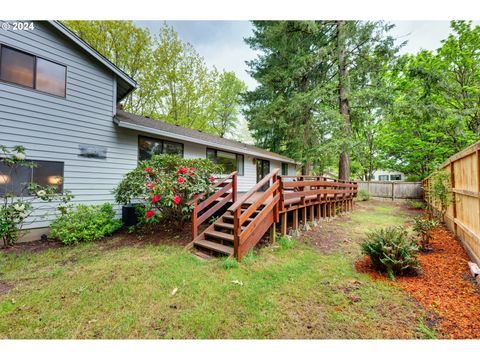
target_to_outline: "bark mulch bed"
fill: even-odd
[[[430,243],[433,251],[419,254],[419,261],[423,270],[419,276],[398,276],[395,282],[391,282],[392,285],[397,286],[406,291],[428,311],[437,315],[439,319],[436,329],[440,337],[455,339],[480,339],[480,288],[471,275],[467,264],[469,257],[462,246],[444,226],[439,226],[432,233],[433,237]],[[373,269],[369,257],[364,257],[356,263],[357,271],[364,272],[379,280],[389,281],[384,275],[380,274]]]

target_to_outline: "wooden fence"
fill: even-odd
[[[446,171],[450,176],[451,193],[453,198],[452,204],[448,208],[445,215],[445,222],[447,226],[462,242],[473,260],[480,265],[480,141],[454,155],[441,165],[437,170]],[[434,201],[429,195],[429,191],[433,173],[422,182],[425,190],[425,200],[433,207],[439,210],[439,204]]]
[[[422,182],[403,182],[381,181],[357,181],[359,190],[367,190],[372,197],[383,198],[387,198],[392,200],[403,199],[422,199],[423,197]]]

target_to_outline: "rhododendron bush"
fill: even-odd
[[[137,168],[127,173],[114,191],[117,202],[125,205],[134,202],[142,201],[145,205],[145,222],[151,222],[160,220],[173,221],[179,225],[189,219],[193,206],[188,204],[196,194],[206,193],[208,194],[214,191],[214,184],[216,180],[213,174],[222,172],[222,168],[207,159],[184,159],[174,155],[154,155],[151,159],[139,162]]]

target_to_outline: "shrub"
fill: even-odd
[[[115,218],[115,212],[111,204],[106,203],[102,205],[77,205],[75,209],[68,212],[60,216],[52,222],[50,226],[52,237],[59,239],[63,243],[67,245],[98,240],[106,236],[111,234],[122,226],[121,221]]]
[[[416,234],[420,237],[420,248],[423,250],[429,250],[429,242],[431,238],[431,231],[440,223],[434,219],[425,219],[419,216],[414,218],[414,222],[413,229]]]
[[[0,144],[0,162],[4,170],[0,171],[0,205],[0,237],[6,247],[14,244],[22,234],[24,226],[34,221],[30,216],[34,210],[43,211],[42,218],[46,218],[51,213],[58,211],[63,214],[70,208],[69,202],[73,197],[68,190],[58,194],[58,185],[42,186],[33,182],[28,182],[21,184],[22,187],[19,195],[16,182],[11,180],[17,173],[37,167],[35,163],[26,159],[25,148],[18,145],[9,150],[4,146]],[[45,204],[54,202],[58,202],[56,206],[45,206]],[[61,184],[62,179],[59,177],[56,184]]]
[[[232,257],[227,257],[221,260],[221,266],[225,269],[239,268],[238,267],[239,265],[236,259]]]
[[[431,184],[428,190],[428,195],[430,199],[434,204],[430,204],[429,207],[430,213],[435,216],[436,216],[439,221],[444,221],[444,216],[448,208],[453,202],[453,197],[451,189],[450,175],[447,171],[443,170],[437,172],[432,175]]]
[[[408,203],[408,206],[412,209],[420,210],[425,209],[425,203],[421,201],[414,200],[410,200]]]
[[[288,249],[294,246],[295,245],[295,241],[292,237],[288,236],[281,236],[277,241],[277,242],[281,249],[286,250],[284,249]]]
[[[418,264],[417,257],[419,249],[415,241],[409,238],[407,231],[401,227],[388,227],[372,231],[367,234],[367,239],[362,243],[361,248],[363,253],[369,256],[375,269],[382,272],[386,272],[391,279],[395,279],[394,275],[404,273],[404,272],[418,269]]]
[[[221,173],[223,168],[206,159],[184,159],[174,155],[155,155],[149,160],[139,162],[137,168],[126,174],[114,191],[116,202],[123,204],[129,204],[133,199],[143,200],[145,207],[145,215],[147,223],[157,222],[161,219],[173,222],[180,226],[189,219],[193,206],[190,202],[196,194],[206,193],[207,195],[213,192],[216,179],[212,174]]]
[[[366,201],[370,199],[370,194],[367,190],[361,189],[358,192],[357,196],[357,200],[360,201]]]

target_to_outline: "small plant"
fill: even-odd
[[[106,203],[102,205],[86,205],[80,204],[73,210],[60,216],[52,222],[50,226],[52,237],[59,239],[63,243],[67,245],[98,240],[106,236],[111,234],[122,226],[121,221],[115,218],[115,212],[111,204]]]
[[[415,241],[410,238],[406,230],[401,227],[388,227],[371,231],[367,235],[367,239],[361,244],[362,253],[369,256],[375,269],[382,272],[386,272],[393,281],[396,274],[400,274],[405,272],[419,269],[417,257],[419,249]]]
[[[426,219],[419,216],[414,218],[413,230],[420,238],[420,248],[423,250],[429,250],[429,242],[432,236],[431,231],[440,223],[434,219]]]
[[[421,210],[425,209],[425,203],[421,201],[415,200],[410,200],[408,203],[409,208],[417,210]]]
[[[357,200],[360,201],[365,201],[369,200],[371,196],[369,192],[367,190],[361,189],[358,192],[357,196]]]
[[[277,242],[281,249],[285,250],[293,247],[296,243],[295,241],[292,237],[288,236],[281,236],[277,241]]]
[[[431,185],[427,190],[428,196],[433,204],[429,204],[429,209],[430,213],[440,221],[444,221],[444,216],[448,208],[453,202],[453,197],[451,189],[450,175],[447,171],[443,170],[444,171],[439,171],[434,174],[431,179]]]
[[[225,269],[239,268],[238,267],[239,265],[236,259],[232,257],[225,257],[221,262],[221,266]]]
[[[242,263],[247,265],[253,262],[256,258],[256,256],[253,249],[250,249],[247,254],[243,257],[242,262]]]

